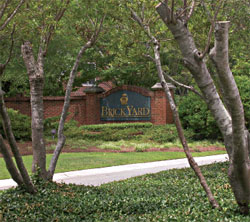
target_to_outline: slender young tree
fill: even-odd
[[[132,18],[143,28],[147,36],[148,36],[152,43],[154,52],[154,58],[152,58],[152,59],[156,66],[159,79],[163,89],[164,89],[166,96],[167,97],[170,104],[171,112],[172,110],[174,120],[178,134],[180,140],[189,163],[191,167],[192,168],[199,179],[200,183],[204,189],[206,193],[210,203],[211,204],[213,208],[219,208],[219,205],[215,199],[206,181],[206,180],[201,171],[200,168],[193,158],[189,148],[188,145],[187,141],[184,135],[184,130],[183,130],[179,116],[178,110],[170,91],[168,84],[167,84],[164,76],[164,72],[161,64],[160,53],[160,44],[159,42],[151,32],[149,26],[144,23],[142,19],[138,16],[134,10],[130,8],[131,14],[132,14]]]
[[[104,20],[105,18],[105,14],[101,19],[99,22],[97,18],[97,20],[94,25],[95,29],[92,34],[90,38],[80,49],[74,64],[70,73],[70,76],[67,85],[65,96],[65,100],[63,108],[60,119],[58,130],[58,141],[52,158],[50,164],[48,174],[48,179],[52,180],[55,170],[57,162],[58,159],[64,145],[66,139],[63,133],[64,126],[65,120],[66,122],[67,113],[69,108],[70,102],[70,95],[72,91],[74,81],[80,61],[84,53],[87,49],[92,47],[95,43],[102,29]]]

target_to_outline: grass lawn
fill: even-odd
[[[167,160],[172,159],[185,158],[185,154],[182,152],[136,152],[120,153],[116,153],[86,152],[80,153],[63,153],[61,154],[57,165],[56,172],[65,172],[70,171],[87,169],[104,167],[120,165],[136,163],[150,162],[155,161]],[[6,169],[3,158],[0,158],[0,179],[6,179],[10,178],[9,174]],[[203,156],[220,154],[224,154],[224,151],[210,151],[208,152],[194,152],[192,156]],[[30,173],[32,162],[32,156],[24,156],[23,159],[26,166]],[[52,155],[48,153],[47,158],[47,166],[52,156]]]
[[[206,195],[193,171],[190,169],[172,170],[150,175],[146,175],[118,182],[109,183],[99,187],[68,185],[64,184],[48,183],[44,183],[34,180],[39,192],[35,195],[30,195],[19,188],[7,190],[0,194],[0,214],[1,222],[5,222],[18,221],[22,222],[31,221],[71,221],[112,222],[116,221],[123,222],[127,221],[168,222],[174,221],[181,222],[206,222],[217,221],[246,222],[250,221],[250,215],[246,216],[240,215],[227,178],[227,173],[228,163],[220,163],[202,167],[203,173],[207,180],[210,187],[221,207],[221,210],[212,209],[207,199]]]

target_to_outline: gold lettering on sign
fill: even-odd
[[[143,108],[143,115],[147,116],[148,114],[149,116],[150,110],[149,108]]]
[[[129,107],[131,106],[127,106],[128,114],[128,116],[131,116],[131,113],[133,106]]]
[[[143,108],[138,108],[138,114],[139,116],[143,116]]]
[[[137,116],[138,115],[136,109],[137,108],[133,108],[132,116],[133,114],[133,116]]]
[[[146,117],[150,116],[150,108],[144,107],[134,107],[133,105],[129,106],[129,105],[124,108],[110,108],[106,106],[102,106],[101,109],[101,116],[104,117],[140,117]]]
[[[109,108],[108,111],[108,116],[113,117],[114,117],[114,111],[113,110],[115,109]]]
[[[101,116],[107,116],[108,112],[107,109],[108,111],[108,107],[104,106],[102,106],[102,111]]]
[[[124,108],[121,108],[120,113],[121,116],[126,116],[126,113]]]

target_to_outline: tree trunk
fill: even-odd
[[[40,176],[45,179],[47,179],[46,162],[46,154],[44,136],[44,129],[43,122],[44,118],[43,95],[44,76],[43,65],[43,55],[41,47],[38,54],[37,63],[35,60],[31,44],[30,42],[24,42],[21,49],[23,58],[26,66],[29,78],[30,86],[31,103],[32,123],[32,139],[33,157],[32,172],[36,172],[38,167],[40,171]]]
[[[58,141],[53,156],[51,160],[50,165],[48,172],[48,179],[52,181],[53,177],[58,159],[64,145],[66,139],[63,133],[64,125],[67,115],[70,104],[70,93],[71,95],[73,85],[77,70],[78,67],[83,54],[86,50],[87,49],[91,47],[92,43],[91,41],[88,41],[80,50],[77,56],[76,60],[72,69],[70,73],[70,77],[67,86],[65,95],[64,104],[59,123],[58,134]]]
[[[93,33],[91,37],[81,48],[77,56],[73,67],[70,73],[70,77],[68,82],[67,85],[65,96],[64,104],[60,119],[58,131],[58,141],[52,158],[50,164],[47,178],[52,181],[55,170],[58,159],[64,145],[66,139],[63,133],[64,125],[64,124],[66,120],[67,114],[70,104],[70,96],[72,89],[77,70],[82,56],[87,49],[92,47],[95,43],[103,27],[103,23],[106,16],[105,14],[100,21],[100,22],[99,26],[96,26],[96,30]]]
[[[32,183],[25,166],[24,164],[18,148],[16,142],[15,138],[13,134],[11,124],[5,105],[2,91],[0,86],[0,113],[2,117],[3,121],[3,125],[6,136],[10,146],[13,154],[16,161],[17,166],[21,175],[17,176],[17,173],[15,169],[12,165],[12,161],[8,160],[8,164],[9,163],[11,167],[9,167],[13,170],[13,174],[12,172],[11,175],[15,174],[15,178],[22,177],[22,180],[25,185],[25,189],[29,192],[31,193],[35,193],[35,189]],[[2,141],[2,150],[5,151],[5,160],[10,159],[11,159],[10,155],[7,151]],[[19,186],[21,184],[19,184],[21,182],[18,182]],[[21,180],[18,178],[18,181],[19,181]]]
[[[194,171],[206,193],[209,201],[213,208],[219,208],[219,205],[215,199],[207,183],[205,178],[202,173],[199,166],[198,165],[195,161],[189,149],[180,120],[178,111],[173,98],[172,97],[170,90],[166,82],[164,77],[160,59],[159,46],[159,42],[155,39],[153,39],[154,46],[155,62],[157,67],[158,75],[159,78],[161,82],[161,84],[164,90],[170,104],[171,111],[172,111],[175,124],[177,129],[178,135],[183,147],[185,153],[189,163],[191,167]]]
[[[196,47],[192,36],[184,22],[178,19],[174,22],[169,21],[168,16],[170,9],[164,4],[160,3],[156,9],[162,19],[172,33],[176,40],[182,53],[185,65],[189,70],[192,74],[196,81],[196,82],[200,89],[211,112],[216,121],[219,128],[223,135],[227,151],[230,157],[231,156],[232,148],[231,143],[227,143],[226,138],[231,137],[232,133],[232,124],[230,115],[224,106],[216,89],[215,85],[206,65],[203,60],[200,60],[199,55],[198,49]]]
[[[248,206],[250,202],[250,164],[248,146],[248,132],[245,128],[244,111],[243,106],[238,89],[231,71],[229,66],[228,55],[228,32],[229,22],[217,22],[215,28],[215,47],[211,50],[210,56],[216,68],[221,85],[225,94],[225,99],[228,105],[229,111],[231,113],[233,130],[232,142],[233,148],[232,158],[230,163],[229,174],[230,183],[231,185],[237,201],[243,213],[247,214],[249,210]]]
[[[247,133],[245,133],[244,110],[241,102],[238,90],[228,64],[228,50],[227,42],[228,40],[220,29],[218,24],[215,36],[216,38],[216,43],[215,47],[212,51],[212,57],[216,66],[218,74],[220,79],[220,83],[223,87],[223,91],[227,97],[225,99],[230,108],[230,113],[227,111],[218,94],[215,86],[206,65],[201,57],[199,52],[196,47],[192,36],[187,27],[182,20],[179,19],[170,21],[169,16],[170,9],[164,4],[160,3],[156,8],[157,11],[162,19],[174,36],[182,53],[184,60],[186,66],[192,74],[205,98],[205,100],[223,136],[228,155],[230,160],[229,178],[236,199],[240,207],[242,213],[248,213],[248,208],[250,196],[250,178],[249,167],[250,165],[248,152]],[[222,26],[225,26],[226,22],[221,22]]]
[[[22,186],[24,184],[22,178],[19,173],[15,165],[14,161],[13,161],[10,153],[4,142],[2,135],[0,133],[0,151],[2,154],[7,168],[11,176],[16,183],[20,186]]]

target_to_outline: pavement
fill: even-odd
[[[59,173],[55,174],[53,180],[59,183],[62,182],[67,184],[88,185],[99,186],[99,185],[115,181],[125,180],[126,179],[147,174],[157,173],[161,171],[164,171],[172,169],[177,169],[190,167],[188,162],[186,158],[182,159],[170,160],[145,163],[132,164],[116,166],[101,168],[92,169]],[[217,155],[202,157],[194,157],[195,160],[199,166],[211,164],[217,162],[223,162],[228,161],[228,157],[227,153],[222,155]],[[17,185],[12,179],[8,179],[4,180],[0,180],[0,190],[8,189]]]

